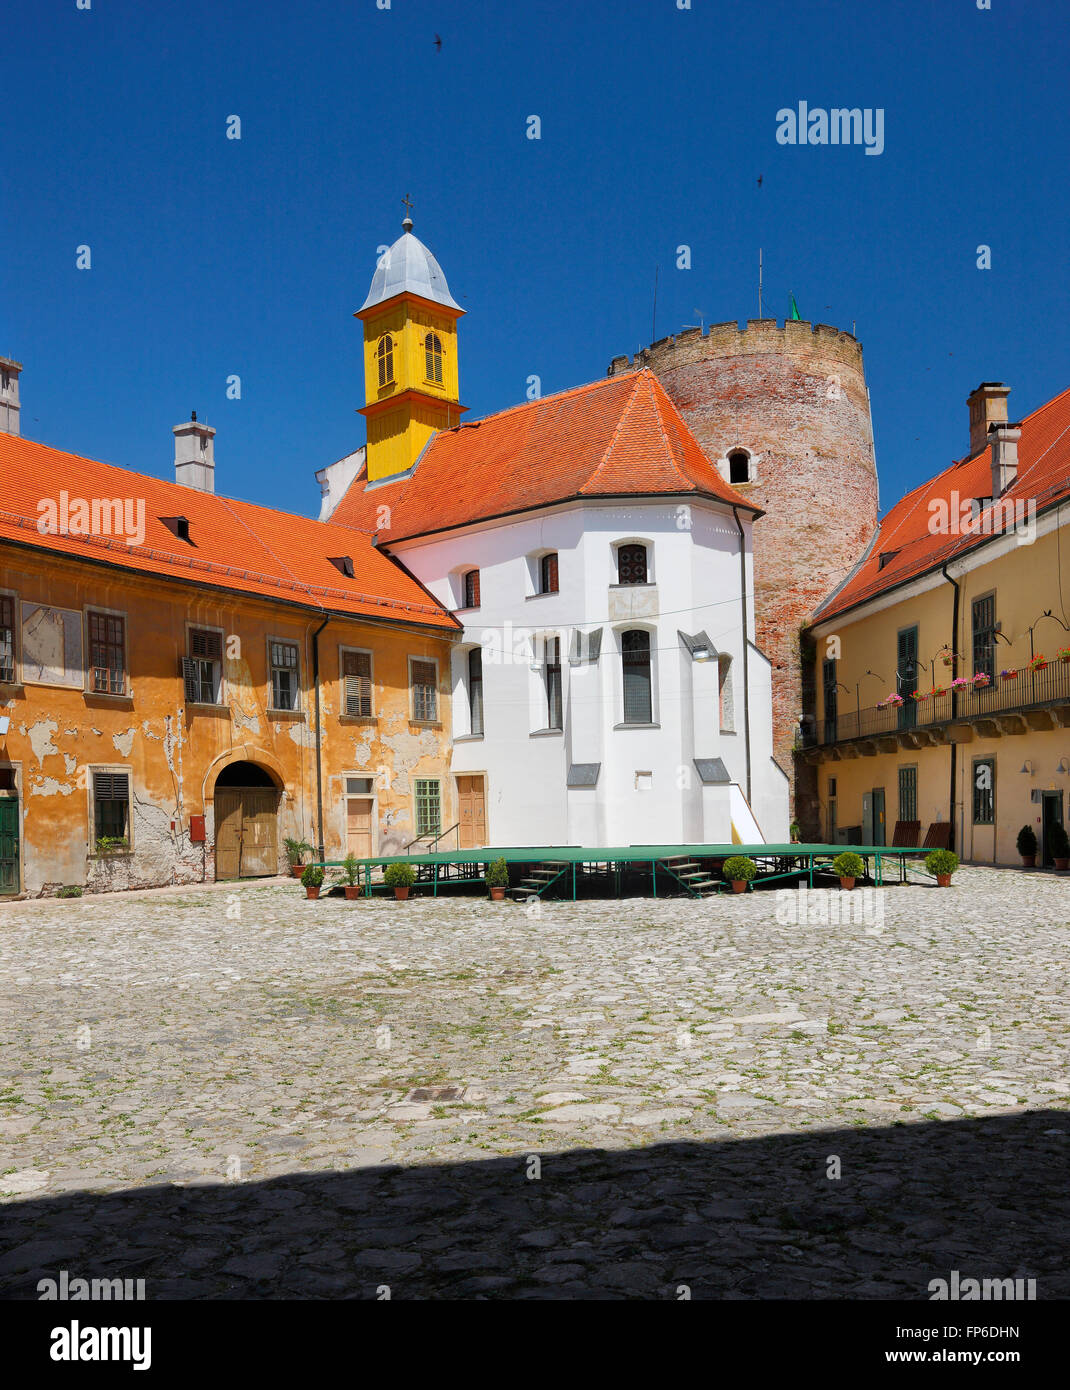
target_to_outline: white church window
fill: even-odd
[[[623,719],[626,724],[650,724],[652,720],[650,633],[643,630],[630,630],[623,633],[621,641],[623,685]]]
[[[718,670],[719,726],[722,732],[735,732],[734,716],[734,702],[731,665],[731,657],[723,654],[718,654]]]
[[[617,553],[618,584],[646,584],[648,580],[647,547],[640,544],[626,544],[619,547]]]

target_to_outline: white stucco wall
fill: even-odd
[[[455,774],[482,773],[486,779],[488,843],[492,845],[688,843],[728,842],[731,838],[727,786],[702,785],[692,759],[722,758],[731,779],[746,789],[743,705],[743,649],[738,532],[731,511],[691,499],[570,504],[390,548],[467,626],[453,657]],[[787,784],[770,773],[772,738],[768,663],[752,648],[750,732],[754,811],[768,839],[787,838]],[[632,627],[651,633],[653,727],[623,726],[621,634]],[[561,635],[563,730],[546,733],[541,674],[533,672],[531,638],[549,633]],[[677,634],[705,632],[716,650],[730,658],[735,731],[721,732],[718,710],[718,661],[695,661]],[[467,653],[475,645],[483,650],[484,735],[468,740]],[[630,541],[647,544],[649,585],[617,585],[615,547]],[[603,628],[600,658],[594,664],[569,665],[572,632]],[[558,553],[559,593],[537,595],[537,556],[549,550]],[[471,568],[480,570],[481,607],[463,611],[462,575]],[[569,765],[600,763],[596,787],[567,788]]]

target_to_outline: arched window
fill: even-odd
[[[386,334],[380,339],[377,350],[378,372],[378,383],[381,387],[393,382],[394,378],[393,367],[393,342],[391,334]]]
[[[623,723],[648,724],[652,723],[650,634],[644,630],[630,630],[624,632],[621,639],[623,682]]]
[[[618,569],[618,584],[647,584],[647,550],[644,545],[629,544],[620,546],[617,553]]]
[[[745,450],[735,450],[728,455],[729,471],[729,480],[731,484],[746,483],[750,481],[750,457]]]
[[[463,608],[478,608],[480,604],[480,573],[478,568],[465,573],[463,580]]]
[[[441,339],[435,333],[428,333],[425,338],[426,376],[428,380],[441,384],[443,380],[443,353]]]

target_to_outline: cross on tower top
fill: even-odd
[[[412,226],[411,211],[414,205],[407,193],[402,200],[403,204],[406,208],[406,215],[403,221],[403,228],[407,231],[411,230]]]

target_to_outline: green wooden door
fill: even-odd
[[[13,796],[1,796],[0,801],[0,894],[17,894],[20,890],[19,859],[19,807],[18,798]]]

